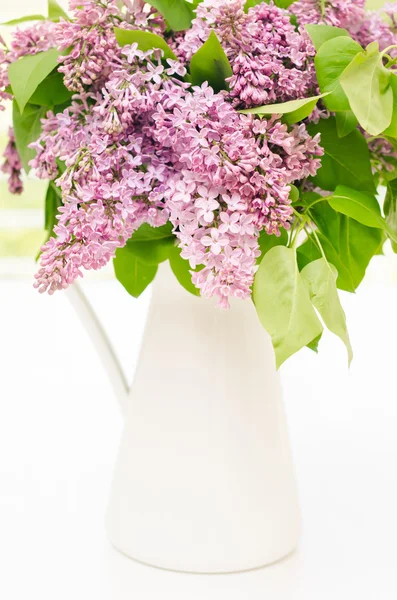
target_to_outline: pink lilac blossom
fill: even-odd
[[[249,9],[248,13],[244,12],[245,0],[204,0],[196,10],[197,17],[193,20],[191,29],[186,32],[185,39],[178,46],[179,55],[186,60],[205,42],[212,30],[217,34],[232,65],[233,75],[229,81],[230,94],[234,101],[234,105],[242,108],[279,101],[285,101],[311,95],[317,91],[317,86],[313,59],[315,51],[308,37],[295,30],[288,13],[272,4],[263,3]]]
[[[378,41],[381,50],[397,43],[397,3],[389,3],[377,11],[365,11],[365,0],[325,0],[325,4],[320,0],[300,0],[291,5],[289,9],[296,17],[300,26],[308,24],[325,24],[346,29],[352,37],[364,47],[374,41]]]
[[[333,26],[347,29],[352,36],[357,34],[365,17],[365,0],[300,0],[291,5],[289,9],[297,18],[299,24],[301,25],[322,23]]]
[[[204,297],[217,296],[220,306],[227,308],[230,297],[249,298],[259,254],[258,237],[261,232],[278,235],[290,226],[292,215],[290,197],[291,185],[317,173],[322,153],[319,137],[311,138],[304,123],[288,127],[276,117],[261,119],[238,113],[240,107],[276,102],[312,95],[317,89],[313,62],[314,50],[307,35],[291,25],[289,13],[265,2],[244,12],[244,0],[205,0],[198,7],[191,30],[170,35],[162,18],[140,0],[70,0],[73,20],[39,25],[18,34],[14,46],[0,54],[0,90],[6,98],[7,64],[20,56],[56,46],[65,52],[59,69],[64,75],[65,84],[74,94],[71,107],[57,114],[49,112],[43,122],[42,136],[32,145],[37,155],[31,164],[39,177],[55,181],[63,196],[53,237],[43,246],[40,266],[35,285],[42,292],[63,289],[83,274],[83,270],[102,268],[143,222],[156,227],[170,220],[183,257],[190,261],[191,268],[204,267],[191,276]],[[183,81],[189,59],[214,29],[233,67],[228,92],[216,93],[206,84],[194,87]],[[140,52],[136,44],[119,48],[113,32],[114,26],[164,33],[179,60],[165,60],[160,51]]]
[[[175,102],[189,85],[171,77],[175,66],[164,68],[161,63],[159,51],[140,52],[135,45],[120,52],[118,60],[119,71],[114,71],[101,96],[97,95],[95,109],[91,111],[87,103],[74,101],[72,107],[57,115],[50,114],[43,124],[43,134],[34,146],[38,154],[31,164],[41,178],[57,178],[57,157],[65,161],[66,169],[57,182],[63,192],[63,203],[55,230],[56,237],[50,239],[42,248],[41,267],[36,277],[36,286],[41,291],[53,291],[66,287],[82,274],[81,269],[99,269],[113,257],[116,249],[125,245],[132,233],[144,222],[156,227],[168,222],[169,214],[163,200],[163,189],[171,170],[171,151],[161,147],[151,136],[151,112],[155,102]]]
[[[23,191],[23,184],[21,178],[22,165],[16,146],[14,132],[12,128],[9,129],[9,142],[3,155],[4,159],[4,162],[1,168],[2,172],[9,175],[9,189],[12,194],[21,194]]]
[[[204,265],[205,269],[193,274],[193,281],[204,297],[218,296],[220,305],[227,308],[229,296],[249,298],[256,268],[256,260],[260,253],[258,243],[259,232],[263,229],[269,234],[280,235],[280,228],[289,228],[292,212],[289,196],[292,182],[315,174],[320,165],[321,150],[318,136],[310,138],[303,123],[290,129],[275,118],[260,120],[238,114],[222,94],[216,94],[204,83],[201,88],[196,87],[171,111],[161,105],[153,115],[156,125],[156,137],[162,145],[173,149],[176,173],[169,181],[166,196],[170,216],[182,249],[182,256],[190,261],[192,268],[199,264]]]

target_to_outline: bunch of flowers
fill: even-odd
[[[185,0],[69,0],[70,16],[51,0],[48,17],[30,17],[36,24],[16,28],[9,47],[0,37],[0,107],[13,100],[13,124],[2,170],[10,176],[10,190],[22,192],[21,170],[49,181],[46,203],[47,241],[43,244],[35,286],[43,293],[64,289],[90,269],[99,269],[113,258],[116,275],[128,292],[137,297],[154,277],[159,263],[168,259],[175,274],[188,291],[207,298],[216,297],[221,308],[228,308],[231,298],[253,299],[263,325],[272,336],[278,364],[305,345],[316,349],[324,324],[344,341],[352,358],[345,318],[336,289],[355,291],[370,260],[388,238],[397,243],[397,73],[397,4],[376,13],[366,12],[363,0],[270,0],[204,0],[191,4]],[[388,186],[383,216],[376,195],[379,185]]]

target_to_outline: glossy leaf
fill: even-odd
[[[26,22],[37,21],[45,20],[47,19],[43,15],[35,14],[34,15],[30,15],[21,17],[16,19],[13,19],[3,23],[1,23],[1,25],[6,26],[15,26]]]
[[[271,336],[276,356],[277,368],[290,356],[311,342],[320,335],[323,329],[310,300],[309,293],[299,272],[294,249],[278,246],[271,249],[264,257],[255,276],[253,295],[255,306],[262,324],[265,329]]]
[[[63,10],[56,0],[48,0],[48,18],[53,21],[59,21],[60,17],[66,20],[69,20],[69,18],[65,11]]]
[[[397,252],[397,183],[397,178],[388,182],[385,200],[384,205],[384,211],[386,220],[388,236],[391,238],[393,250]]]
[[[50,181],[48,187],[45,200],[45,229],[48,234],[48,239],[54,235],[54,227],[57,223],[58,210],[62,203],[61,195],[61,191],[56,185],[53,181]]]
[[[336,187],[334,194],[328,198],[328,202],[333,209],[352,218],[369,227],[384,228],[385,222],[382,216],[379,204],[375,196],[363,193],[341,185]]]
[[[310,215],[318,229],[317,233],[325,254],[328,261],[335,266],[338,272],[337,285],[339,289],[354,292],[363,279],[367,267],[373,256],[377,254],[383,242],[383,234],[380,229],[368,227],[348,217],[333,210],[327,202],[321,202],[310,208]],[[297,249],[299,265],[301,269],[309,263],[321,257],[321,253],[312,237]]]
[[[279,7],[279,8],[286,9],[294,2],[296,1],[294,0],[275,0],[275,5]]]
[[[346,111],[336,112],[335,115],[338,136],[342,138],[344,137],[356,129],[358,125],[358,121],[356,117],[353,112],[350,110]]]
[[[153,280],[158,270],[158,265],[150,265],[139,261],[136,257],[130,250],[128,246],[117,250],[113,263],[116,276],[119,281],[131,296],[138,298]]]
[[[261,253],[260,257],[258,257],[257,262],[260,263],[267,252],[272,248],[276,246],[286,246],[288,242],[288,234],[286,230],[282,228],[280,236],[272,235],[267,234],[265,231],[262,231],[259,236],[258,241]]]
[[[345,29],[331,26],[327,25],[313,24],[308,24],[304,26],[308,33],[315,48],[318,51],[321,46],[326,42],[331,39],[338,37],[345,36],[349,37],[349,32]]]
[[[200,85],[207,81],[209,85],[213,88],[215,92],[228,88],[226,78],[232,77],[232,70],[227,57],[214,31],[212,31],[208,39],[192,57],[190,65],[190,73],[193,85]]]
[[[353,354],[346,323],[346,317],[341,304],[336,286],[336,282],[338,274],[336,268],[330,264],[323,257],[310,263],[302,269],[301,276],[307,285],[312,303],[320,315],[325,325],[329,330],[340,338],[347,348],[349,365],[351,362]]]
[[[383,133],[384,135],[389,136],[393,138],[397,138],[397,76],[395,73],[391,73],[390,82],[390,86],[392,90],[393,94],[393,109],[391,123]]]
[[[30,103],[43,106],[56,106],[65,104],[71,100],[73,93],[66,88],[63,82],[63,75],[55,69],[46,77],[38,87],[30,99]]]
[[[19,106],[21,113],[23,113],[25,107],[36,90],[43,81],[57,66],[59,53],[55,48],[50,50],[33,55],[25,56],[10,64],[8,69],[8,73],[14,96]]]
[[[128,30],[117,28],[114,29],[116,40],[120,46],[130,45],[134,43],[137,43],[140,50],[145,51],[157,48],[163,50],[165,59],[169,58],[176,59],[175,55],[164,39],[156,34],[149,32],[138,30]]]
[[[247,0],[244,6],[244,12],[246,12],[247,13],[249,9],[260,4],[265,1],[266,3],[270,3],[266,0]]]
[[[153,265],[157,265],[162,262],[168,259],[175,244],[175,237],[172,233],[172,226],[168,224],[162,227],[154,228],[144,223],[132,236],[127,243],[128,250],[141,262]]]
[[[321,119],[318,124],[309,123],[308,128],[309,133],[313,136],[317,133],[321,134],[320,144],[324,149],[325,153],[321,160],[322,165],[313,179],[314,183],[324,190],[333,191],[338,184],[362,191],[372,193],[376,192],[369,155],[367,143],[360,131],[355,130],[343,138],[338,137],[335,118]]]
[[[317,77],[319,86],[322,93],[330,92],[332,93],[323,100],[330,111],[346,111],[351,109],[350,105],[345,93],[340,84],[339,79],[345,69],[357,54],[362,51],[361,46],[349,37],[334,37],[321,45],[315,58],[315,64]]]
[[[284,115],[288,124],[292,124],[300,121],[308,117],[313,111],[319,99],[320,99],[325,95],[323,94],[317,96],[289,101],[282,103],[266,105],[238,111],[244,114],[265,115],[270,115],[275,114]]]
[[[322,337],[322,333],[319,335],[313,340],[308,344],[307,343],[307,348],[308,348],[313,351],[313,352],[318,353],[319,342],[320,342]]]
[[[171,268],[175,276],[181,285],[190,293],[196,296],[200,296],[200,290],[193,284],[192,279],[191,271],[193,271],[188,261],[181,257],[181,250],[177,246],[173,246],[169,255],[169,259]]]
[[[377,135],[384,131],[391,123],[393,111],[393,91],[390,83],[391,73],[383,64],[383,54],[379,52],[378,45],[371,45],[366,50],[356,55],[340,77],[340,83],[349,101],[351,108],[363,129],[372,135]]]
[[[184,0],[147,0],[147,3],[155,7],[167,22],[172,30],[176,31],[180,31],[188,29],[191,27],[191,23],[194,16],[192,5]]]
[[[36,141],[40,136],[42,128],[41,119],[45,117],[47,110],[46,108],[28,104],[25,109],[22,115],[15,100],[13,103],[13,124],[15,135],[17,149],[22,162],[23,167],[26,173],[30,172],[29,161],[35,157],[36,152],[27,146]]]

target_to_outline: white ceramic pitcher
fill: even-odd
[[[102,356],[125,414],[125,426],[114,477],[107,519],[110,542],[125,555],[151,565],[174,570],[199,573],[222,573],[246,570],[270,564],[289,554],[297,546],[300,521],[295,478],[290,451],[280,383],[270,339],[261,326],[251,301],[235,301],[229,311],[218,310],[212,302],[192,296],[182,288],[173,275],[168,264],[163,263],[153,284],[153,295],[140,357],[132,389],[128,391],[121,369],[98,321],[80,288],[74,285],[69,296]]]

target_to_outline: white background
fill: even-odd
[[[128,560],[110,548],[106,540],[103,523],[112,470],[122,429],[117,404],[94,349],[64,295],[59,294],[52,298],[39,296],[30,286],[34,267],[31,261],[0,260],[0,366],[0,598],[6,600],[37,598],[44,600],[194,600],[198,599],[281,600],[395,600],[397,596],[397,407],[396,379],[397,299],[397,256],[375,258],[364,283],[355,296],[342,294],[356,358],[349,372],[343,346],[329,334],[325,336],[318,356],[305,349],[282,368],[285,397],[301,497],[304,533],[300,547],[290,558],[274,566],[249,573],[224,576],[192,576],[156,570]],[[126,371],[132,378],[151,292],[136,301],[129,297],[107,273],[101,278],[88,278],[85,288],[107,329]],[[45,2],[19,0],[6,7],[1,0],[0,21],[28,12],[43,12]]]

